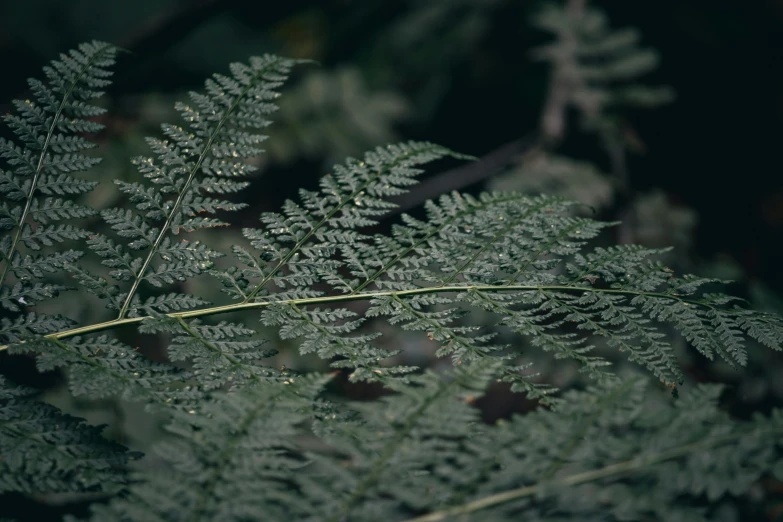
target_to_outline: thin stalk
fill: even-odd
[[[512,286],[494,285],[467,285],[463,286],[446,286],[428,287],[397,291],[382,291],[332,296],[245,303],[237,303],[194,310],[167,314],[167,316],[178,320],[256,309],[262,309],[272,305],[289,305],[304,306],[356,301],[384,297],[400,297],[436,293],[456,293],[472,291],[497,292],[519,291],[521,292],[544,291],[588,292],[652,297],[677,301],[691,305],[715,308],[710,305],[697,300],[686,299],[672,294],[616,289],[606,289],[557,285],[516,285]],[[51,339],[62,339],[139,323],[149,317],[147,316],[128,318],[120,318],[100,323],[61,331],[49,334],[43,337]],[[10,345],[1,345],[0,351],[6,350]]]

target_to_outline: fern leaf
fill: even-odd
[[[86,238],[90,234],[71,225],[37,226],[35,230],[25,224],[21,239],[25,246],[33,250],[39,250],[44,246],[52,246],[56,243],[60,243],[69,239],[73,240]]]
[[[84,193],[95,185],[72,177],[72,173],[87,170],[100,160],[80,153],[94,145],[74,134],[97,131],[103,128],[100,124],[84,119],[101,114],[105,110],[87,103],[103,94],[100,90],[109,84],[109,67],[114,64],[116,47],[100,42],[84,43],[44,69],[49,81],[29,80],[35,100],[15,100],[17,115],[6,115],[4,119],[16,136],[18,143],[0,138],[0,156],[7,161],[7,170],[0,169],[0,192],[9,203],[3,203],[1,226],[7,233],[0,241],[0,287],[13,269],[21,243],[34,250],[68,239],[82,238],[86,234],[71,226],[43,227],[30,225],[45,225],[55,220],[86,217],[95,213],[59,196]],[[39,194],[50,195],[41,200]]]
[[[542,411],[514,419],[485,434],[492,442],[487,443],[504,449],[493,454],[495,463],[486,483],[466,495],[459,506],[445,506],[434,513],[409,520],[421,522],[471,515],[481,519],[579,520],[624,519],[639,520],[647,517],[657,519],[708,520],[702,500],[705,496],[713,502],[719,498],[728,503],[736,502],[735,497],[748,493],[758,479],[771,470],[782,457],[779,434],[782,428],[780,412],[745,423],[732,420],[716,406],[721,386],[701,385],[678,400],[651,410],[644,407],[644,381],[629,381],[565,395],[563,406],[557,414]],[[479,448],[474,461],[464,464],[467,473],[489,457],[481,451],[486,445]]]
[[[0,493],[17,492],[32,494],[75,492],[96,492],[115,493],[125,484],[124,466],[139,455],[128,452],[123,447],[104,438],[101,434],[102,426],[93,427],[84,424],[82,420],[64,414],[52,406],[32,399],[32,390],[12,386],[0,376],[0,453],[3,457],[0,461]]]
[[[289,381],[245,388],[241,393],[221,394],[219,409],[205,403],[204,411],[176,414],[169,429],[176,438],[159,449],[160,453],[175,466],[164,474],[139,474],[134,485],[125,496],[116,498],[107,505],[95,505],[92,518],[105,522],[145,520],[190,521],[257,519],[274,520],[295,519],[303,510],[288,511],[284,506],[294,501],[296,494],[282,478],[304,464],[293,452],[297,425],[306,422],[315,396],[326,381],[323,377],[305,376]],[[280,498],[283,502],[266,505],[261,493]],[[232,498],[232,502],[223,502],[227,495]]]
[[[589,344],[588,337],[557,329],[563,322],[553,321],[555,315],[549,307],[549,301],[540,293],[494,293],[477,290],[473,290],[465,294],[463,298],[470,305],[502,316],[498,324],[509,327],[512,331],[529,339],[531,346],[538,347],[547,352],[554,352],[555,359],[573,359],[581,365],[580,371],[598,380],[611,379],[615,376],[605,369],[610,364],[606,359],[590,354],[596,346]],[[619,334],[614,342],[621,343]]]
[[[152,405],[184,403],[187,408],[187,401],[193,397],[189,389],[179,394],[169,386],[177,379],[181,379],[187,375],[171,366],[150,361],[133,349],[107,336],[103,335],[92,338],[75,337],[68,341],[43,338],[30,338],[9,347],[10,353],[31,353],[36,355],[36,367],[43,372],[62,367],[67,372],[70,391],[76,396],[86,396],[96,398],[120,396],[130,400],[140,400]]]
[[[19,342],[29,338],[33,338],[37,336],[50,334],[66,330],[75,326],[75,322],[71,319],[60,316],[53,316],[38,314],[32,312],[10,319],[5,317],[0,317],[0,334],[4,340],[9,343]]]
[[[34,256],[28,255],[22,256],[17,253],[12,260],[12,273],[22,282],[44,277],[44,273],[51,273],[66,268],[82,256],[82,252],[74,250],[67,250],[44,255]]]
[[[157,470],[138,473],[128,495],[93,508],[93,520],[325,520],[403,520],[422,522],[471,516],[475,520],[623,520],[660,519],[705,520],[703,498],[738,504],[754,490],[754,483],[783,463],[783,416],[778,412],[746,423],[732,419],[717,406],[721,386],[702,385],[675,401],[658,401],[654,408],[644,406],[656,401],[644,380],[621,380],[564,395],[559,412],[541,410],[490,426],[480,423],[479,410],[471,406],[501,369],[485,360],[448,376],[427,374],[391,384],[396,393],[377,402],[352,404],[351,416],[339,405],[312,401],[324,379],[298,378],[283,382],[266,382],[235,393],[219,395],[200,412],[178,415],[171,429],[176,438],[158,449],[168,463],[167,474]],[[310,431],[308,413],[316,418]],[[321,438],[317,445],[311,441],[315,433]]]
[[[181,318],[174,318],[158,315],[144,321],[140,327],[140,333],[171,333],[173,338],[168,350],[168,356],[171,361],[192,361],[192,374],[202,390],[210,390],[226,386],[239,387],[251,382],[280,378],[287,378],[288,373],[284,371],[279,373],[267,366],[263,366],[260,361],[275,354],[276,350],[261,350],[266,341],[253,338],[255,331],[239,324],[221,322],[215,325],[206,325],[197,320],[187,321]]]
[[[82,289],[102,299],[107,301],[107,308],[114,310],[118,310],[121,303],[120,299],[121,295],[119,287],[110,283],[100,276],[96,276],[81,268],[71,264],[65,267],[71,275],[78,283]]]
[[[362,319],[344,308],[309,309],[300,305],[340,301],[315,289],[326,285],[342,291],[352,298],[372,301],[366,317],[382,317],[405,328],[426,332],[430,340],[441,344],[438,355],[451,355],[456,364],[493,356],[507,361],[509,371],[502,379],[514,382],[516,389],[536,390],[529,378],[512,362],[517,359],[505,346],[492,344],[493,331],[460,325],[460,319],[466,312],[460,302],[503,315],[499,325],[529,338],[532,345],[578,362],[586,373],[600,380],[614,378],[606,369],[609,361],[594,355],[590,337],[602,337],[609,346],[627,353],[630,359],[648,368],[660,381],[671,384],[683,381],[672,347],[657,322],[668,322],[708,358],[716,354],[731,364],[744,364],[746,357],[745,336],[752,331],[778,350],[775,320],[767,325],[768,336],[725,307],[732,302],[727,296],[703,293],[714,281],[687,276],[675,277],[667,267],[649,258],[664,251],[631,246],[600,248],[584,253],[586,242],[610,224],[563,215],[571,203],[555,198],[533,198],[511,193],[484,194],[478,199],[458,193],[427,204],[427,222],[404,216],[405,226],[394,227],[392,236],[364,236],[358,228],[373,223],[360,215],[334,221],[340,206],[356,199],[357,181],[340,197],[339,187],[327,176],[322,194],[302,193],[304,207],[287,201],[283,214],[264,214],[267,231],[245,230],[245,234],[261,252],[260,261],[240,247],[233,248],[236,256],[246,267],[217,273],[231,295],[251,303],[269,281],[280,289],[264,297],[262,319],[265,324],[281,328],[283,338],[303,338],[302,350],[338,359],[334,366],[356,368],[353,379],[376,379],[385,374],[407,373],[409,369],[381,367],[382,354],[372,345],[373,335],[349,334],[361,326]],[[376,202],[367,217],[383,210],[384,204]],[[544,387],[538,397],[546,400]]]
[[[199,298],[184,294],[168,293],[170,294],[161,295],[148,298],[138,308],[138,313],[148,316],[153,316],[157,314],[181,311],[190,309],[205,305],[207,302]]]
[[[195,214],[237,210],[244,205],[201,195],[206,194],[234,192],[244,187],[247,183],[215,178],[226,173],[248,174],[248,166],[240,161],[263,152],[257,147],[266,137],[255,132],[269,125],[268,117],[276,108],[272,101],[279,94],[274,90],[282,85],[295,61],[268,55],[251,59],[249,65],[236,63],[231,65],[232,76],[216,75],[206,82],[206,94],[190,92],[190,104],[178,103],[176,107],[186,124],[182,127],[164,124],[162,130],[167,139],[148,138],[147,142],[157,158],[144,157],[133,160],[138,169],[154,186],[147,186],[137,183],[117,182],[121,191],[128,194],[137,211],[114,209],[103,210],[102,216],[119,236],[129,241],[126,248],[142,252],[134,255],[107,239],[94,240],[91,245],[100,256],[107,258],[103,263],[115,269],[110,275],[121,281],[132,281],[129,290],[121,294],[118,319],[137,313],[140,305],[137,293],[143,280],[156,287],[188,279],[202,273],[213,265],[210,260],[220,254],[202,247],[188,246],[174,244],[171,237],[181,230],[191,231],[201,228],[225,225],[221,220],[200,217]],[[153,262],[159,257],[164,258],[162,263]]]
[[[57,295],[64,287],[60,285],[36,283],[32,285],[25,286],[18,282],[13,288],[6,287],[0,289],[0,305],[7,310],[14,312],[18,312],[22,310],[22,306],[34,305],[39,301],[49,299]]]

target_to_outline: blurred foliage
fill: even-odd
[[[629,107],[656,107],[671,101],[674,95],[668,87],[651,87],[642,83],[628,83],[658,68],[659,56],[656,50],[637,48],[641,35],[637,29],[611,30],[605,13],[599,9],[586,7],[586,1],[568,1],[565,6],[549,2],[533,18],[533,24],[555,36],[554,41],[533,50],[531,54],[534,58],[552,64],[552,86],[549,103],[572,106],[579,112],[584,128],[611,133],[617,112]],[[564,131],[562,108],[556,106],[552,114],[548,105],[543,116],[542,126],[544,134],[559,139]]]
[[[495,190],[514,190],[532,194],[558,194],[568,199],[580,202],[595,209],[601,209],[613,202],[615,189],[609,176],[590,163],[577,161],[561,156],[543,154],[520,163],[506,172],[490,180],[489,185]]]
[[[328,165],[346,156],[356,156],[375,145],[399,140],[399,135],[394,130],[401,120],[409,116],[411,111],[407,100],[397,93],[389,91],[368,91],[360,72],[355,68],[342,68],[333,72],[315,71],[307,75],[297,87],[286,94],[281,103],[278,128],[269,142],[267,159],[272,162],[289,163],[301,155],[310,158],[324,158]]]

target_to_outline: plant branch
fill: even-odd
[[[317,305],[366,300],[381,297],[403,297],[415,295],[438,293],[454,293],[474,291],[493,292],[518,291],[522,292],[549,291],[586,292],[641,296],[679,301],[684,304],[710,308],[714,307],[702,301],[684,298],[673,294],[617,289],[611,289],[558,285],[466,285],[456,286],[436,286],[397,291],[381,291],[332,296],[231,304],[181,312],[166,314],[167,316],[178,320],[222,314],[247,310],[260,309],[279,304],[301,306]],[[131,317],[126,317],[49,334],[43,337],[51,339],[62,339],[139,323],[149,316]],[[8,349],[9,345],[1,345],[0,351]]]

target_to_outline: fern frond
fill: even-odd
[[[156,305],[148,301],[143,304],[137,293],[142,282],[159,287],[199,275],[212,266],[212,260],[221,254],[197,242],[178,241],[174,238],[179,232],[226,225],[222,220],[198,215],[241,209],[244,205],[203,195],[234,193],[247,186],[246,182],[227,179],[223,176],[246,175],[252,167],[240,161],[263,152],[258,146],[267,136],[256,133],[269,124],[268,116],[277,108],[272,102],[278,95],[275,89],[282,85],[295,61],[268,55],[251,59],[249,65],[236,63],[231,65],[232,76],[217,75],[206,81],[206,94],[190,92],[190,104],[178,103],[176,107],[185,121],[184,126],[164,124],[161,129],[166,139],[148,138],[147,142],[156,157],[137,157],[133,163],[152,185],[117,181],[119,188],[135,204],[136,210],[106,209],[100,214],[123,241],[122,246],[102,236],[92,238],[89,244],[104,260],[103,264],[113,269],[110,275],[120,281],[131,281],[128,291],[113,291],[108,306],[118,310],[118,319],[136,315]],[[178,300],[176,309],[199,304],[199,299],[189,297]],[[102,297],[110,293],[103,284],[89,286]],[[156,307],[155,312],[169,311],[173,303]]]
[[[355,276],[367,276],[379,260],[374,247],[358,229],[376,224],[376,218],[395,206],[384,199],[405,192],[407,187],[416,183],[415,177],[422,172],[417,167],[448,156],[459,158],[466,157],[434,144],[423,142],[410,142],[376,149],[365,154],[362,160],[349,158],[344,166],[336,165],[332,172],[321,179],[321,193],[301,191],[301,205],[289,200],[284,203],[283,213],[264,213],[261,218],[266,230],[244,229],[243,233],[261,253],[261,259],[272,264],[262,268],[254,260],[250,264],[251,269],[241,273],[246,278],[259,278],[259,282],[247,289],[243,299],[244,304],[266,294],[267,284],[271,282],[281,288],[289,288],[280,298],[293,298],[318,295],[309,289],[320,280],[345,293],[357,292],[362,281]],[[334,254],[340,254],[341,261],[328,260]],[[237,251],[243,261],[248,257],[243,251]],[[348,274],[340,274],[342,268]]]
[[[422,516],[411,518],[409,522],[430,522],[471,515],[477,520],[510,520],[523,517],[527,520],[630,520],[656,519],[705,521],[714,519],[714,510],[704,506],[703,498],[728,504],[751,490],[760,478],[776,469],[783,458],[780,435],[783,425],[781,411],[776,411],[768,418],[757,417],[751,422],[736,422],[716,406],[722,387],[714,385],[701,385],[673,403],[650,410],[644,407],[644,381],[632,381],[603,388],[569,393],[564,397],[566,406],[557,414],[543,411],[513,419],[484,434],[499,451],[494,456],[494,466],[486,484],[476,489],[475,499]],[[475,461],[466,460],[465,468],[487,461],[477,454]]]
[[[95,214],[93,210],[76,204],[63,196],[80,194],[91,190],[95,184],[74,178],[71,174],[89,169],[101,160],[81,153],[95,145],[77,134],[101,130],[102,125],[87,119],[102,114],[106,110],[88,103],[102,95],[101,90],[110,84],[108,67],[113,66],[117,48],[98,41],[81,45],[43,69],[49,81],[28,80],[35,100],[14,100],[16,114],[7,114],[3,118],[17,138],[16,142],[0,138],[0,156],[6,163],[5,169],[0,168],[0,192],[4,200],[0,209],[0,228],[3,232],[0,242],[0,288],[5,285],[11,274],[17,279],[13,292],[22,300],[8,307],[9,300],[3,300],[5,309],[18,311],[18,304],[34,305],[37,300],[54,295],[61,287],[47,286],[51,290],[43,293],[30,285],[32,280],[42,277],[41,271],[59,270],[80,256],[79,252],[27,255],[20,252],[22,246],[35,251],[67,240],[85,238],[89,233],[71,225],[48,225],[53,221],[86,217]]]
[[[296,495],[285,477],[306,465],[300,456],[295,454],[297,427],[309,419],[315,397],[327,379],[310,375],[287,381],[247,387],[239,393],[220,394],[220,403],[205,404],[202,410],[176,415],[169,429],[175,438],[159,448],[160,455],[173,465],[160,474],[140,473],[127,493],[108,504],[94,507],[93,518],[104,522],[153,520],[184,521],[238,520],[242,519],[295,520],[303,510],[287,511],[287,506],[296,502]],[[267,504],[265,497],[280,499]]]
[[[716,405],[722,387],[704,384],[684,394],[678,401],[655,401],[644,380],[619,381],[564,395],[559,412],[541,410],[490,426],[480,423],[479,410],[471,406],[501,369],[485,360],[448,376],[429,374],[413,377],[410,384],[393,383],[394,393],[378,402],[353,404],[351,416],[340,406],[312,401],[324,379],[298,377],[286,382],[268,382],[216,397],[218,401],[191,415],[179,413],[171,429],[176,439],[158,448],[169,467],[137,474],[127,495],[93,509],[93,521],[298,520],[405,520],[421,522],[462,518],[469,520],[691,520],[709,520],[702,498],[730,504],[751,493],[757,481],[783,463],[783,415],[779,412],[744,423],[731,418]],[[311,428],[305,421],[315,415]]]
[[[731,364],[745,364],[747,337],[779,350],[783,335],[783,320],[740,308],[727,296],[703,291],[717,282],[688,276],[677,277],[664,265],[648,259],[661,251],[632,246],[586,250],[585,243],[608,224],[563,215],[571,204],[556,198],[530,197],[512,193],[493,193],[476,198],[456,194],[428,204],[428,222],[404,217],[405,226],[396,226],[391,236],[368,236],[355,228],[373,221],[354,209],[335,210],[353,200],[347,197],[326,195],[318,222],[292,202],[286,204],[287,215],[265,214],[269,234],[245,231],[262,252],[260,260],[238,245],[233,251],[248,268],[214,271],[240,303],[188,311],[167,312],[171,318],[185,320],[239,310],[261,309],[263,323],[279,329],[282,337],[303,339],[301,349],[333,360],[334,367],[354,369],[352,379],[389,381],[409,373],[414,368],[385,366],[385,360],[396,353],[374,346],[375,335],[360,331],[365,318],[381,318],[410,330],[421,331],[458,365],[489,357],[504,361],[507,367],[502,379],[546,402],[551,389],[534,384],[526,366],[519,366],[518,351],[492,342],[496,328],[508,328],[530,340],[531,345],[577,361],[588,375],[601,380],[613,377],[606,370],[608,361],[594,354],[593,338],[604,338],[608,345],[624,352],[668,385],[683,380],[663,324],[667,324],[708,357],[719,356]],[[119,278],[137,269],[139,261],[121,253],[112,242],[95,237],[91,243],[104,249]],[[472,306],[499,314],[500,320],[481,328],[465,325],[461,319]],[[196,301],[173,295],[143,304],[150,313],[196,305]],[[50,337],[62,338],[143,321],[144,315],[61,332]],[[363,315],[339,305],[353,301],[370,303]],[[206,253],[195,243],[180,250],[194,256]],[[320,200],[309,193],[304,195],[313,212]],[[98,280],[87,282],[108,295],[110,290]],[[343,294],[329,294],[318,288],[339,288]],[[385,205],[367,204],[373,214]],[[354,179],[351,194],[360,186]]]
[[[96,491],[113,493],[119,490],[125,482],[124,468],[129,460],[137,457],[118,444],[109,441],[101,435],[102,426],[95,427],[84,424],[82,420],[64,414],[50,405],[34,400],[32,390],[12,386],[0,375],[0,475],[0,493],[17,492],[33,494]]]
[[[224,224],[216,218],[198,216],[239,207],[211,196],[241,190],[247,183],[233,180],[251,168],[239,159],[258,153],[263,136],[254,132],[267,125],[274,97],[294,61],[267,56],[232,66],[232,77],[219,76],[207,81],[207,94],[191,93],[191,105],[178,104],[186,126],[162,125],[165,140],[147,140],[157,158],[138,158],[134,163],[152,185],[118,182],[119,187],[136,206],[136,211],[108,208],[101,213],[122,241],[95,234],[87,243],[102,259],[114,280],[130,283],[127,291],[72,264],[79,252],[56,253],[42,261],[26,259],[19,275],[30,278],[67,267],[83,287],[101,297],[118,312],[117,320],[53,333],[43,325],[7,325],[20,331],[8,339],[17,343],[35,329],[54,341],[168,315],[182,339],[171,346],[175,357],[187,357],[216,375],[197,379],[208,388],[228,383],[229,371],[241,376],[240,381],[270,375],[251,353],[259,344],[245,340],[229,345],[222,338],[198,335],[197,317],[251,308],[263,309],[262,322],[279,329],[282,337],[302,339],[301,350],[332,359],[336,368],[353,368],[352,380],[403,380],[414,368],[384,364],[395,353],[374,345],[377,335],[361,331],[366,318],[378,318],[424,334],[459,366],[490,358],[505,362],[501,379],[547,402],[552,389],[534,382],[528,366],[520,363],[518,350],[494,341],[498,329],[507,328],[530,339],[531,345],[577,361],[586,373],[599,380],[610,379],[605,358],[595,355],[593,338],[600,337],[669,384],[683,378],[659,323],[669,323],[703,354],[743,365],[747,335],[779,350],[783,327],[776,317],[760,317],[735,306],[727,297],[702,293],[700,288],[713,282],[688,277],[675,279],[666,268],[646,259],[659,252],[631,246],[584,252],[585,243],[609,224],[568,215],[569,201],[499,192],[474,197],[455,193],[427,203],[425,222],[405,215],[389,236],[364,232],[393,206],[387,199],[405,192],[416,180],[420,166],[446,156],[462,157],[438,145],[414,142],[380,148],[336,167],[322,180],[320,192],[301,191],[301,202],[286,201],[281,213],[265,213],[261,218],[265,228],[242,231],[260,256],[237,244],[232,251],[243,266],[212,272],[238,304],[207,308],[199,297],[170,293],[141,299],[137,292],[142,281],[157,287],[188,279],[209,270],[219,253],[201,243],[175,240],[179,231]],[[59,286],[40,284],[25,291],[15,287],[3,290],[2,303],[9,309],[56,294]],[[67,200],[48,198],[30,206],[44,224],[47,219],[78,216],[80,211]],[[78,233],[66,226],[44,228],[28,237],[31,248]],[[464,324],[463,317],[474,306],[499,315],[500,320],[480,328]],[[81,168],[83,162],[66,152],[56,162],[60,169]],[[339,305],[351,301],[366,301],[370,307],[360,313]],[[82,141],[58,139],[55,145],[66,151],[82,145]],[[15,179],[5,184],[14,193]]]
[[[173,337],[167,353],[171,361],[191,361],[193,365],[192,374],[202,390],[210,390],[229,385],[233,387],[241,386],[247,383],[287,377],[288,373],[284,371],[278,372],[267,366],[260,364],[260,360],[276,355],[276,350],[261,350],[266,341],[252,338],[256,332],[240,324],[221,322],[215,325],[207,325],[196,319],[188,321],[180,317],[176,318],[159,315],[143,322],[138,330],[142,333],[170,333]]]

